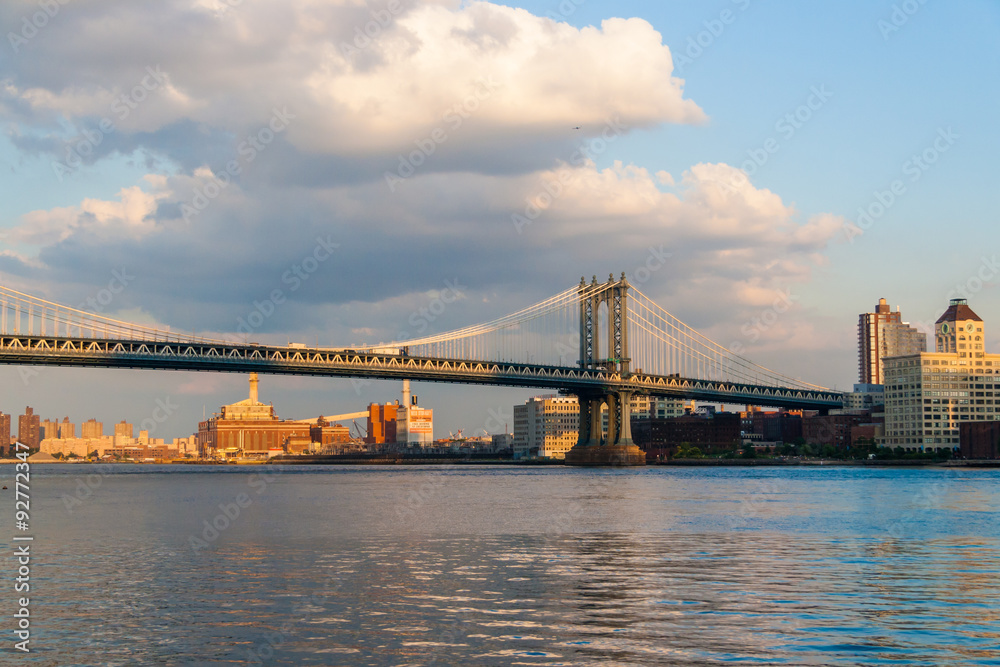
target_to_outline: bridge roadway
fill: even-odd
[[[505,362],[488,362],[420,357],[344,349],[289,347],[233,343],[200,343],[2,334],[0,338],[0,363],[15,365],[44,365],[109,368],[177,370],[351,377],[388,380],[401,379],[438,382],[552,389],[565,393],[626,391],[655,396],[723,403],[819,410],[836,409],[842,407],[842,394],[838,393],[634,373],[622,378],[620,373],[601,370]]]

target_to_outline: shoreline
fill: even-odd
[[[278,457],[264,461],[235,461],[227,462],[203,460],[153,462],[123,461],[56,461],[32,462],[32,465],[115,465],[132,466],[155,465],[201,466],[320,465],[376,465],[475,465],[498,466],[565,466],[564,460],[524,460],[438,456],[412,457],[401,455],[381,455],[369,458],[330,456]],[[672,459],[647,463],[646,467],[908,467],[977,468],[1000,468],[1000,459],[956,460],[933,461],[897,459],[885,460],[788,459]],[[23,463],[18,459],[0,459],[0,465]]]

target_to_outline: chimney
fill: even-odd
[[[250,389],[249,396],[251,404],[258,404],[258,374],[254,372],[250,374],[249,384],[250,382]]]
[[[410,383],[409,379],[403,379],[402,400],[397,411],[396,425],[397,433],[396,442],[405,444],[409,444],[410,408],[411,394]]]

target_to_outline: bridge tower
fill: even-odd
[[[595,275],[589,286],[582,277],[579,288],[580,326],[580,364],[581,368],[599,370],[618,375],[623,379],[630,375],[628,328],[628,292],[630,287],[623,271],[618,281],[610,274],[607,283],[598,284]],[[645,465],[645,453],[632,442],[630,423],[631,391],[599,391],[578,393],[580,411],[578,443],[567,453],[566,464],[582,466]],[[602,356],[600,341],[600,312],[603,305],[607,305],[607,357]],[[602,408],[605,404],[608,411],[608,426],[605,434],[602,422]]]

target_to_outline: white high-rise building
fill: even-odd
[[[579,408],[578,399],[574,396],[561,396],[551,395],[531,398],[522,405],[514,406],[514,428],[513,451],[514,458],[523,458],[531,456],[554,458],[565,458],[565,454],[577,443],[579,428]]]
[[[967,305],[966,299],[953,299],[945,313],[938,319],[935,329],[936,351],[885,358],[885,446],[915,450],[956,449],[959,445],[959,424],[964,421],[992,421],[1000,419],[1000,354],[986,353],[984,347],[985,336],[983,320]]]

